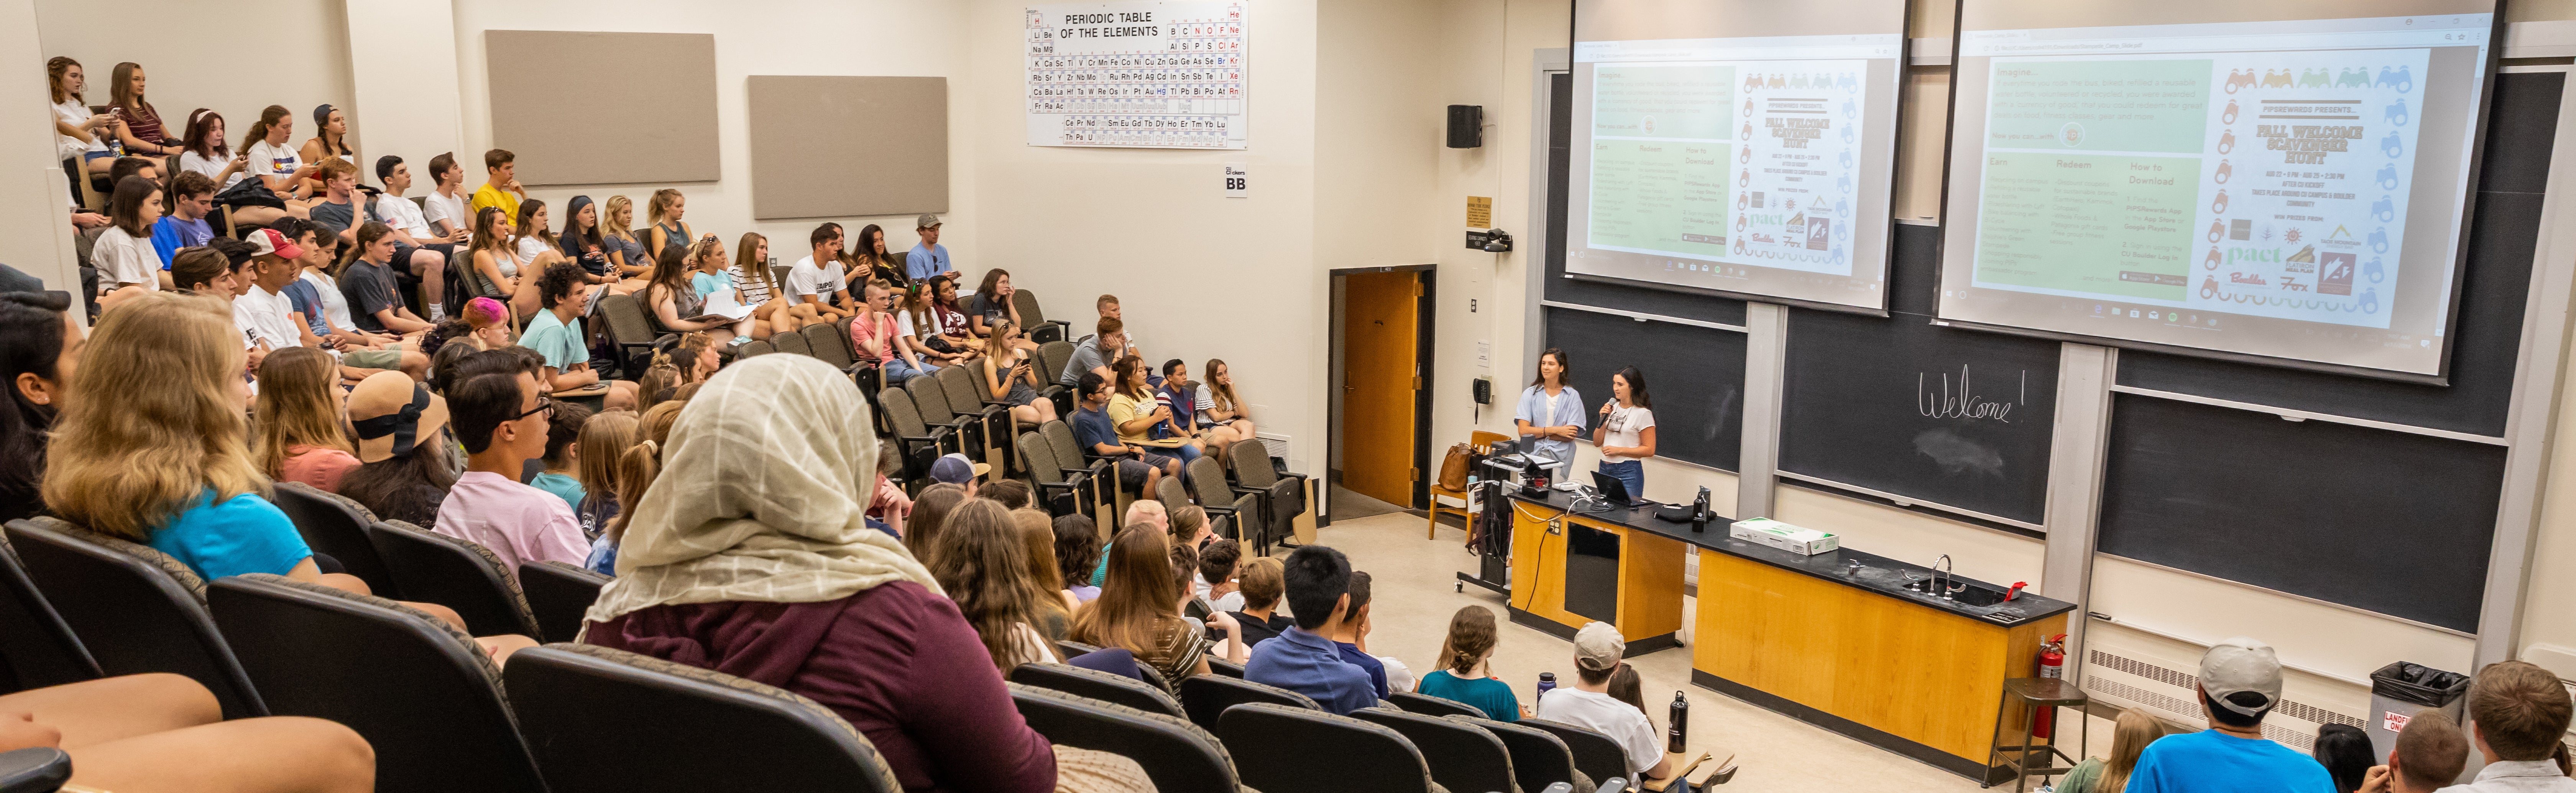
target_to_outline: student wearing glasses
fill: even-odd
[[[440,505],[434,532],[479,543],[498,556],[504,569],[515,575],[521,562],[547,560],[581,566],[590,551],[576,515],[561,497],[517,481],[529,461],[542,458],[550,427],[552,402],[541,391],[537,378],[522,365],[505,372],[480,374],[455,385],[446,396],[456,434],[467,453],[467,471],[457,479]],[[487,351],[474,356],[515,356],[509,351]]]

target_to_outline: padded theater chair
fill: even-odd
[[[522,562],[519,571],[519,582],[530,609],[543,635],[537,639],[542,642],[571,642],[581,629],[585,613],[611,578],[577,566],[549,560]]]
[[[1388,701],[1409,713],[1429,716],[1434,718],[1453,715],[1484,717],[1484,713],[1475,707],[1450,699],[1411,692],[1393,691],[1387,696]]]
[[[1236,758],[1242,784],[1270,793],[1431,793],[1438,790],[1422,754],[1401,733],[1373,723],[1316,710],[1261,703],[1233,706],[1224,712],[1214,732]]]
[[[1189,488],[1201,507],[1208,514],[1212,530],[1217,536],[1242,541],[1241,523],[1247,516],[1258,516],[1258,496],[1247,492],[1238,492],[1229,487],[1223,464],[1213,457],[1203,456],[1189,462],[1185,469],[1189,476]]]
[[[793,692],[708,670],[590,645],[551,644],[514,653],[503,674],[509,699],[551,793],[700,793],[714,790],[873,793],[901,793],[902,787],[865,736],[830,710]]]
[[[355,729],[375,749],[378,793],[439,793],[462,790],[543,793],[545,788],[502,695],[499,669],[469,635],[430,615],[389,600],[263,573],[217,579],[207,594],[217,622],[255,683],[261,685],[272,714],[324,718]]]
[[[1048,392],[1054,401],[1060,418],[1073,415],[1077,398],[1070,388],[1063,385],[1060,378],[1076,346],[1066,341],[1042,341],[1036,354],[1042,379],[1056,384],[1060,390]]]
[[[776,352],[774,345],[768,340],[756,340],[744,343],[737,348],[736,359],[739,360],[747,358]]]
[[[43,595],[5,539],[0,539],[0,662],[5,662],[6,677],[0,680],[0,687],[16,691],[97,679],[102,675],[96,662],[48,600]]]
[[[1014,309],[1024,323],[1031,340],[1042,344],[1055,341],[1068,341],[1071,337],[1070,322],[1046,319],[1034,294],[1024,289],[1015,289],[1012,300]],[[1048,370],[1047,375],[1060,370],[1059,369]]]
[[[649,353],[658,336],[639,302],[631,295],[610,294],[601,297],[597,312],[605,327],[606,335],[618,350],[619,373],[630,379],[640,377],[650,361]]]
[[[1528,717],[1517,722],[1521,725],[1550,732],[1564,742],[1571,754],[1577,771],[1592,779],[1599,786],[1606,786],[1614,779],[1623,780],[1628,777],[1627,758],[1623,749],[1615,739],[1587,727]]]
[[[909,485],[908,494],[917,494],[918,485],[929,481],[929,468],[935,459],[948,453],[960,451],[965,447],[956,425],[929,425],[922,417],[909,393],[897,386],[881,389],[877,402],[882,406],[886,422],[890,426],[902,460],[901,478]]]
[[[978,391],[980,361],[969,361],[960,365],[943,367],[929,376],[914,378],[914,382],[932,380],[945,398],[949,409],[960,418],[971,418],[979,421],[984,437],[991,446],[985,454],[972,455],[977,461],[994,463],[997,471],[1009,471],[1009,456],[993,458],[991,452],[1007,450],[1009,438],[1015,437],[1020,431],[1006,404],[991,399]]]
[[[0,793],[56,793],[67,783],[72,771],[70,756],[60,749],[49,747],[33,747],[0,753]]]
[[[1219,658],[1207,658],[1212,673],[1240,680],[1245,679],[1244,667]]]
[[[1227,466],[1236,487],[1260,495],[1262,521],[1244,521],[1246,528],[1259,528],[1258,532],[1245,532],[1246,538],[1241,541],[1248,547],[1258,548],[1261,555],[1267,555],[1270,544],[1294,535],[1294,521],[1307,510],[1305,476],[1298,474],[1279,474],[1274,467],[1265,445],[1257,440],[1235,444],[1227,449]]]
[[[1015,704],[1028,725],[1051,743],[1118,754],[1138,761],[1158,791],[1206,791],[1250,793],[1241,786],[1228,751],[1213,735],[1186,720],[1061,691],[1012,682],[1008,684]]]
[[[162,672],[185,675],[205,686],[217,698],[226,719],[269,715],[267,710],[205,606],[205,583],[178,560],[149,547],[94,533],[54,518],[41,517],[9,522],[5,530],[29,575],[90,654],[104,676]]]
[[[1182,720],[1186,715],[1179,703],[1161,690],[1141,681],[1114,674],[1062,664],[1046,664],[1030,663],[1012,669],[1009,679],[1013,683],[1063,692]]]
[[[408,600],[438,604],[454,610],[466,623],[469,633],[478,636],[517,634],[534,638],[543,634],[515,578],[489,550],[476,543],[430,532],[402,521],[380,521],[369,526],[370,538]]]
[[[1180,700],[1190,721],[1204,728],[1214,729],[1222,713],[1235,706],[1258,703],[1321,711],[1321,707],[1310,698],[1300,693],[1225,675],[1194,675],[1184,680],[1180,687]]]
[[[802,355],[813,357],[814,353],[810,340],[801,331],[773,335],[770,340],[776,352]]]
[[[1351,717],[1391,729],[1405,736],[1424,757],[1435,782],[1450,791],[1487,791],[1499,793],[1518,793],[1508,751],[1498,738],[1479,727],[1431,716],[1374,707],[1355,711]]]
[[[1560,738],[1545,730],[1471,716],[1445,716],[1446,719],[1482,728],[1502,741],[1510,755],[1515,778],[1523,791],[1552,789],[1556,785],[1571,785],[1574,793],[1595,793],[1596,789],[1591,779],[1577,770],[1572,753]]]
[[[377,596],[401,599],[400,591],[367,535],[366,527],[376,521],[376,516],[363,505],[351,499],[297,482],[276,482],[274,504],[289,517],[313,552],[338,560],[346,573],[363,580]]]
[[[952,427],[961,440],[959,446],[965,456],[975,462],[986,462],[989,455],[988,441],[990,437],[987,417],[971,413],[962,414],[953,408],[945,389],[934,376],[912,378],[899,387],[911,396],[912,401],[923,422],[930,427]]]

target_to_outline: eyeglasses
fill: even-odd
[[[546,413],[549,420],[554,417],[555,402],[549,397],[540,396],[537,407],[513,416],[509,421],[516,421],[541,412]]]

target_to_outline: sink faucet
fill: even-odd
[[[1952,596],[1949,589],[1950,575],[1953,571],[1953,563],[1950,555],[1944,554],[1938,557],[1931,567],[1934,574],[1931,584],[1930,594],[1949,600]]]

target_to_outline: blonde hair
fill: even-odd
[[[632,411],[621,409],[597,414],[584,423],[576,441],[585,452],[580,457],[575,476],[586,492],[613,496],[617,480],[617,466],[626,451],[636,444],[641,419]]]
[[[257,376],[259,387],[255,402],[257,442],[253,454],[262,473],[273,479],[281,477],[283,465],[294,446],[329,448],[354,454],[334,390],[338,385],[338,365],[329,354],[314,348],[294,347],[277,351],[265,358]]]
[[[634,433],[635,443],[617,457],[615,494],[620,510],[603,532],[612,543],[622,542],[622,533],[662,468],[660,453],[685,402],[673,400],[652,406],[641,415]]]
[[[99,532],[139,542],[211,492],[217,504],[246,493],[269,496],[271,484],[252,461],[248,450],[244,410],[231,381],[243,377],[246,356],[225,300],[170,291],[142,295],[106,313],[87,343],[91,351],[72,377],[71,392],[117,396],[69,401],[57,419],[41,493],[47,506],[66,519]]]
[[[648,207],[648,224],[660,225],[668,211],[682,196],[681,192],[673,187],[656,190],[649,200]]]
[[[626,224],[632,221],[632,202],[627,196],[615,195],[606,200],[602,205],[598,229],[603,239],[612,237],[631,241],[634,239]],[[613,220],[620,211],[628,212],[628,219],[622,222]],[[628,263],[639,266],[643,263]]]
[[[2102,775],[2093,790],[2097,793],[2122,793],[2129,778],[2145,747],[2167,733],[2164,724],[2141,709],[2133,708],[2124,711],[2115,719],[2113,744]]]

